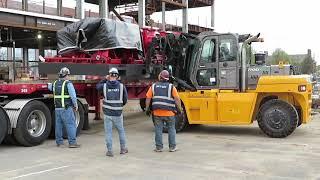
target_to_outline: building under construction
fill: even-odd
[[[97,0],[58,0],[54,1],[44,0],[0,0],[0,82],[7,82],[13,79],[16,75],[21,78],[24,76],[33,76],[38,75],[37,68],[38,56],[54,56],[57,54],[56,45],[56,31],[71,23],[87,17],[93,17],[110,18],[138,23],[140,27],[149,26],[157,27],[164,30],[168,30],[188,32],[196,34],[203,31],[211,30],[211,28],[197,26],[188,23],[188,9],[200,7],[211,6],[211,27],[214,27],[214,0]],[[165,19],[166,11],[178,10],[182,8],[182,27],[166,24]],[[162,12],[162,23],[155,23],[150,19],[150,15],[156,12]],[[17,67],[16,71],[11,67]]]

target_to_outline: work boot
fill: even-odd
[[[69,148],[80,148],[81,145],[79,144],[69,144]]]
[[[159,148],[155,148],[154,151],[157,152],[162,152],[163,150]]]
[[[113,157],[114,156],[112,151],[107,151],[106,156]]]
[[[57,147],[61,147],[65,144],[56,144]]]
[[[169,148],[169,152],[175,152],[179,149],[176,147],[172,148]]]
[[[120,154],[124,154],[128,153],[128,149],[126,148],[122,149],[121,148]]]

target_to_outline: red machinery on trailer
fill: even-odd
[[[89,128],[88,117],[88,113],[95,113],[95,119],[100,119],[101,98],[100,94],[96,89],[96,83],[104,77],[110,67],[118,67],[122,80],[128,91],[128,95],[130,99],[142,99],[140,104],[143,108],[143,99],[148,88],[155,80],[156,76],[146,77],[149,73],[146,69],[146,59],[157,68],[162,69],[166,59],[165,53],[158,51],[161,43],[155,44],[155,40],[166,39],[168,32],[161,32],[152,28],[146,28],[140,29],[137,25],[103,19],[89,19],[89,24],[87,20],[77,22],[64,28],[61,34],[63,41],[70,40],[76,42],[62,42],[63,45],[67,44],[68,48],[60,47],[61,43],[59,33],[57,33],[59,53],[56,57],[46,58],[40,58],[39,67],[40,77],[35,80],[24,81],[6,84],[0,84],[0,144],[3,140],[26,146],[32,146],[40,144],[54,131],[54,104],[52,94],[49,92],[47,83],[52,82],[54,80],[43,74],[56,74],[61,67],[68,67],[73,75],[82,75],[80,79],[73,80],[74,85],[77,92],[79,105],[79,110],[76,114],[78,129],[78,133],[83,129],[85,130]],[[103,47],[99,47],[99,39],[105,41],[103,33],[107,33],[112,34],[106,38],[112,39],[112,42]],[[152,55],[148,54],[151,45],[157,51]],[[90,44],[90,39],[94,41],[93,45],[85,50],[87,45]],[[69,47],[68,43],[74,43],[76,46]],[[92,25],[92,22],[98,23],[98,26]],[[121,33],[119,36],[119,28],[121,28]],[[99,37],[94,36],[100,33]],[[152,71],[156,72],[154,68]]]

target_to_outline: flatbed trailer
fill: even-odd
[[[171,40],[177,38],[182,33],[176,32],[165,32],[158,29],[145,27],[141,29],[136,25],[104,19],[91,19],[93,18],[79,22],[74,26],[73,24],[66,27],[57,33],[57,39],[63,40],[58,42],[58,47],[62,44],[58,55],[54,57],[40,57],[39,68],[40,77],[35,77],[35,80],[17,81],[13,83],[4,84],[0,84],[0,144],[5,141],[26,146],[34,146],[40,144],[51,135],[54,136],[54,125],[55,120],[53,95],[48,89],[48,83],[52,83],[57,77],[57,73],[63,67],[68,67],[73,75],[86,76],[80,80],[72,80],[76,90],[79,104],[79,111],[75,113],[77,125],[77,134],[81,131],[89,128],[88,113],[95,113],[95,120],[101,119],[101,101],[102,97],[101,93],[96,90],[96,84],[105,77],[109,68],[114,67],[118,68],[122,83],[126,86],[129,99],[140,99],[140,106],[144,111],[145,103],[145,94],[152,83],[156,81],[158,72],[163,68],[167,59],[164,46],[160,51],[160,45],[166,44],[171,48],[178,45],[171,42],[166,35],[171,35]],[[153,68],[151,76],[146,76],[148,63],[152,64]],[[110,40],[111,48],[107,47],[109,44],[104,47],[99,46],[106,42],[100,40],[107,37],[106,41]],[[91,37],[91,42],[84,41],[84,46],[81,45],[82,40],[88,38],[84,36],[87,35]],[[77,38],[84,35],[83,39],[73,39],[78,32]],[[150,48],[154,48],[157,52],[153,51],[151,56]],[[100,32],[99,37],[93,37],[98,34],[95,32]],[[68,46],[74,42],[77,46]],[[108,23],[114,25],[110,26],[103,26]],[[96,24],[97,26],[88,25],[88,23]],[[112,44],[119,41],[123,44]],[[85,47],[87,42],[91,47]],[[73,28],[78,26],[78,30]],[[97,44],[98,47],[92,47]],[[45,74],[49,76],[41,76]],[[64,135],[66,138],[66,131]]]
[[[52,81],[48,81],[22,83],[0,84],[0,104],[1,126],[0,142],[5,139],[14,139],[14,142],[25,146],[30,146],[37,145],[43,142],[48,136],[54,132],[54,106],[53,95],[48,89],[47,83]],[[95,113],[95,120],[101,120],[101,94],[96,89],[96,85],[99,80],[94,80],[92,81],[73,81],[77,93],[78,101],[80,107],[78,112],[76,114],[78,129],[78,134],[81,130],[85,130],[89,129],[89,124],[88,113]],[[152,81],[143,81],[141,82],[124,82],[128,92],[128,99],[141,99],[142,103],[146,92]]]

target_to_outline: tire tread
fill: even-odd
[[[275,138],[283,138],[288,136],[293,133],[296,128],[298,124],[299,118],[298,113],[294,106],[290,104],[285,101],[277,99],[271,99],[263,104],[260,109],[259,112],[257,119],[259,127],[264,133],[270,137]],[[263,118],[263,116],[266,111],[271,108],[277,109],[276,108],[276,107],[284,109],[289,113],[290,120],[289,127],[288,126],[282,131],[273,131],[270,127],[269,129]]]

